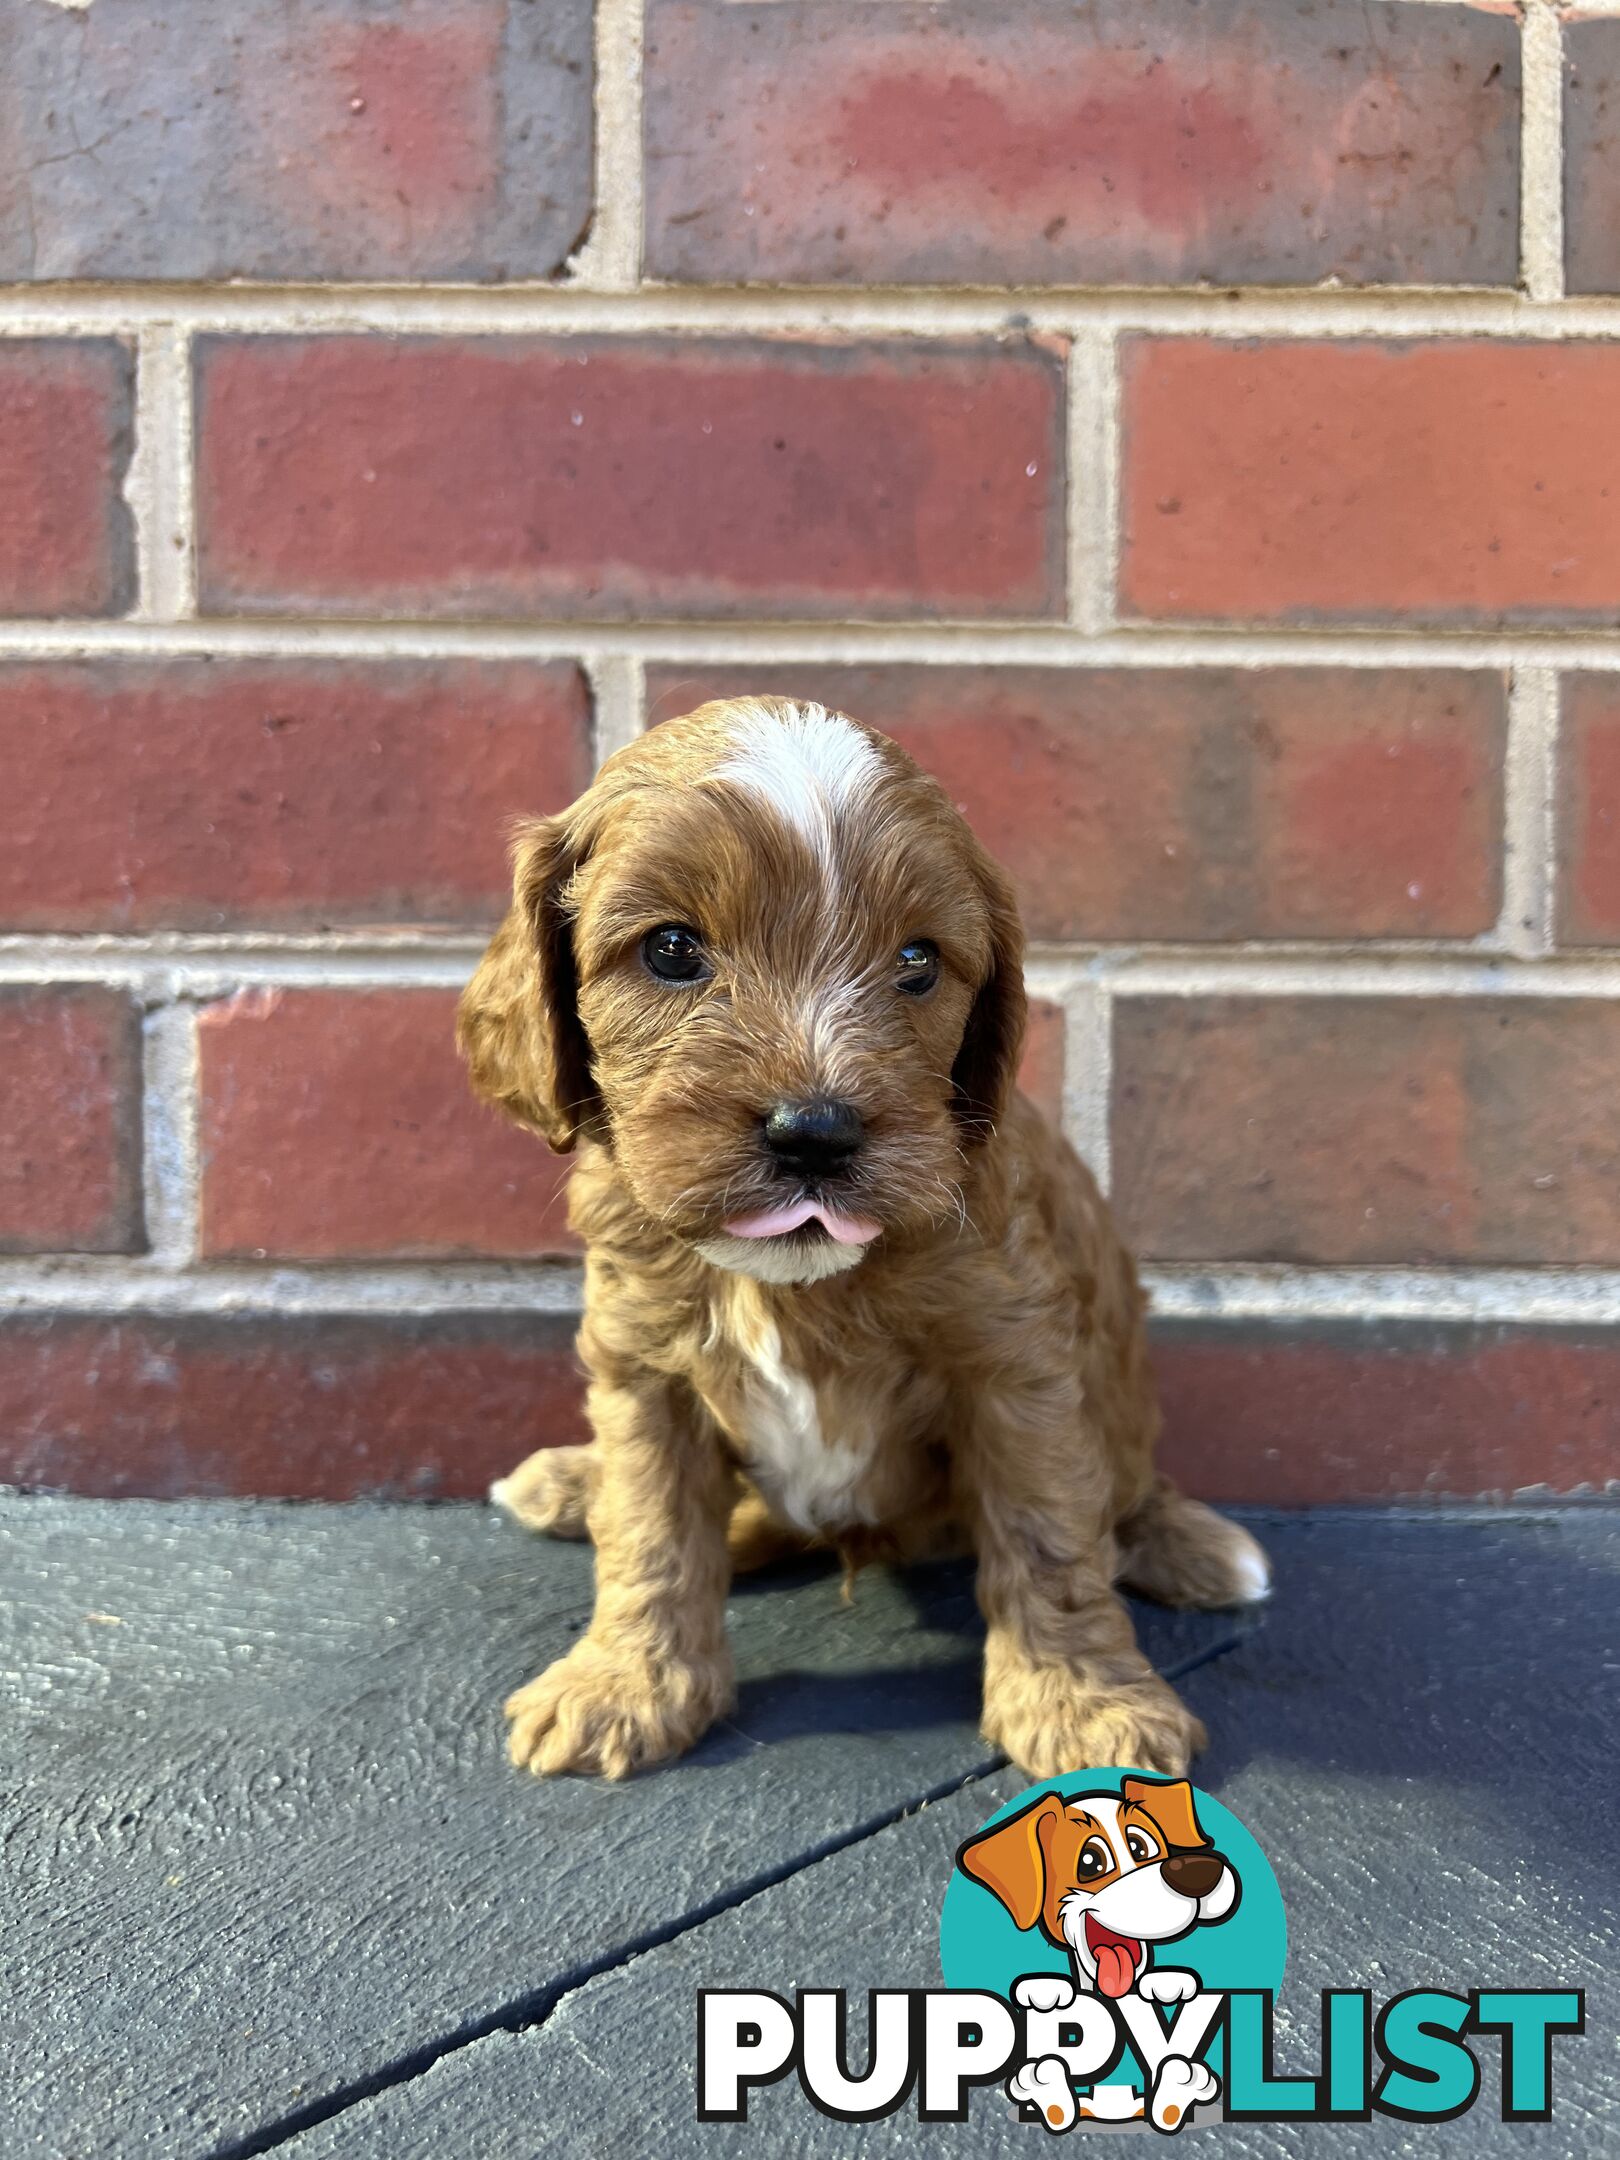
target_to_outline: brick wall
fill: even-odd
[[[569,1342],[579,1286],[550,1158],[466,1097],[448,1039],[453,997],[500,906],[504,822],[566,801],[626,735],[715,691],[783,687],[844,704],[894,732],[940,773],[1017,875],[1036,942],[1030,1080],[1105,1176],[1152,1273],[1174,1462],[1206,1494],[1284,1500],[1591,1490],[1620,1468],[1620,18],[1444,0],[598,0],[154,1],[0,0],[0,771],[0,1477],[96,1491],[466,1492],[578,1418]]]

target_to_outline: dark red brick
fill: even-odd
[[[144,1247],[141,1154],[141,1032],[138,1012],[126,995],[93,984],[0,987],[0,1253],[76,1252],[131,1253]]]
[[[1560,751],[1559,890],[1557,933],[1560,944],[1602,946],[1620,944],[1620,679],[1604,675],[1568,677],[1563,684]]]
[[[570,1249],[562,1213],[567,1163],[474,1100],[453,1046],[455,992],[429,989],[250,991],[203,1011],[198,1035],[202,1174],[202,1251],[208,1258],[339,1258],[545,1255]]]
[[[1549,1495],[1602,1492],[1620,1478],[1620,1335],[1599,1330],[1394,1324],[1184,1323],[1161,1320],[1156,1324],[1154,1361],[1166,1413],[1163,1464],[1187,1489],[1209,1500],[1293,1507],[1352,1501],[1503,1499],[1527,1490]]]
[[[126,347],[112,340],[0,339],[0,616],[106,616],[123,612],[133,599],[134,575],[130,517],[120,491],[132,448],[132,359]]]
[[[1564,207],[1566,287],[1571,293],[1612,293],[1620,291],[1620,19],[1569,19],[1564,28],[1566,79],[1564,98]]]
[[[1030,998],[1028,1024],[1018,1086],[1040,1108],[1054,1127],[1062,1128],[1065,1073],[1065,1047],[1066,1019],[1062,1008],[1046,1000]]]
[[[338,1500],[360,1497],[475,1498],[534,1446],[586,1437],[570,1320],[560,1315],[480,1315],[449,1319],[240,1316],[14,1317],[0,1324],[0,1481],[110,1495],[233,1495]],[[1620,1476],[1620,1347],[1612,1333],[1574,1329],[1396,1325],[1198,1324],[1159,1320],[1153,1354],[1167,1415],[1162,1461],[1187,1489],[1213,1501],[1289,1506],[1400,1499],[1497,1499],[1527,1490],[1559,1495],[1600,1491]]]
[[[828,667],[812,665],[760,668],[662,668],[648,671],[649,712],[664,718],[711,697],[761,693],[809,697],[844,709],[892,734],[942,780],[994,853],[1015,872],[1030,934],[1050,940],[1464,937],[1488,930],[1498,916],[1506,680],[1499,672],[1444,670]]]
[[[1613,622],[1620,518],[1620,346],[1607,342],[1139,339],[1123,349],[1122,608],[1135,617],[1271,622],[1412,621],[1465,624]]]
[[[542,277],[558,268],[586,226],[592,193],[591,0],[513,6],[508,0],[229,0],[147,0],[135,35],[121,7],[9,7],[0,112],[0,279],[500,279]]]
[[[434,1319],[301,1317],[248,1313],[216,1316],[13,1317],[0,1324],[0,1481],[111,1496],[241,1495],[327,1500],[362,1497],[473,1498],[535,1446],[584,1438],[581,1385],[570,1345],[574,1323],[565,1316],[528,1313]]]
[[[1128,1235],[1149,1258],[1342,1263],[1614,1264],[1620,1261],[1620,1130],[1614,1114],[1615,1074],[1620,1068],[1620,1004],[1578,998],[1215,997],[1124,997],[1117,1003],[1112,1112],[1114,1197]]]
[[[504,839],[515,813],[560,808],[589,783],[589,696],[574,666],[454,662],[184,659],[0,664],[0,767],[7,775],[8,837],[0,856],[0,926],[13,931],[300,929],[398,923],[483,924],[495,918],[509,884]]]
[[[1519,52],[1509,12],[1417,8],[1374,0],[1118,0],[1056,9],[1043,0],[962,0],[940,7],[828,7],[815,0],[651,0],[646,75],[648,266],[655,276],[702,282],[1229,283],[1513,283],[1517,273]]]
[[[619,616],[732,614],[806,617],[1054,614],[1062,611],[1062,365],[1058,353],[1020,343],[798,344],[770,341],[332,337],[203,340],[199,360],[199,507],[204,604],[231,613]]]

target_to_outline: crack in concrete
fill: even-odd
[[[494,2034],[522,2035],[542,2028],[564,2002],[595,1978],[627,1968],[640,1957],[677,1940],[909,1818],[921,1808],[951,1797],[1007,1767],[1007,1756],[996,1751],[959,1775],[929,1787],[894,1807],[823,1840],[775,1868],[746,1879],[659,1928],[646,1930],[547,1986],[518,1997],[298,2109],[277,2118],[249,2135],[212,2148],[205,2160],[259,2160],[307,2132],[336,2119],[368,2101],[411,2084],[444,2061]],[[1251,1620],[1207,1648],[1169,1666],[1162,1677],[1179,1682],[1242,1644],[1255,1629]]]

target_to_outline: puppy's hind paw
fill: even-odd
[[[1220,2093],[1219,2079],[1206,2064],[1170,2054],[1163,2059],[1154,2082],[1148,2113],[1153,2126],[1160,2131],[1173,2132],[1181,2128],[1196,2105],[1213,2101]]]
[[[1056,2134],[1070,2129],[1077,2117],[1077,2105],[1066,2066],[1060,2057],[1048,2056],[1023,2064],[1008,2080],[1005,2088],[1008,2098],[1021,2105],[1035,2109],[1049,2132]]]
[[[1169,1606],[1212,1610],[1244,1607],[1262,1602],[1271,1592],[1271,1568],[1264,1550],[1246,1529],[1162,1482],[1135,1513],[1118,1527],[1120,1582]]]
[[[489,1500],[525,1528],[560,1539],[581,1540],[589,1536],[587,1509],[596,1476],[595,1450],[587,1443],[539,1449],[490,1487]]]

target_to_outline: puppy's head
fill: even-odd
[[[610,1148],[629,1191],[647,1214],[716,1263],[773,1282],[806,1282],[856,1265],[880,1236],[902,1241],[959,1218],[965,1161],[993,1130],[1013,1086],[1024,1021],[1020,928],[1009,886],[939,787],[887,738],[817,706],[765,698],[717,703],[653,730],[608,761],[593,787],[563,815],[526,826],[517,840],[513,905],[463,997],[458,1030],[476,1090],[564,1151],[583,1133]]]
[[[1126,1776],[1118,1794],[1041,1794],[1017,1815],[966,1842],[957,1856],[963,1871],[992,1891],[1022,1930],[1038,1925],[1049,1940],[1070,1949],[1080,1975],[1103,1994],[1120,1997],[1134,1987],[1149,1961],[1152,1944],[1179,1938],[1200,1922],[1223,1920],[1235,1909],[1240,1892],[1238,1877],[1198,1823],[1190,1784]]]

